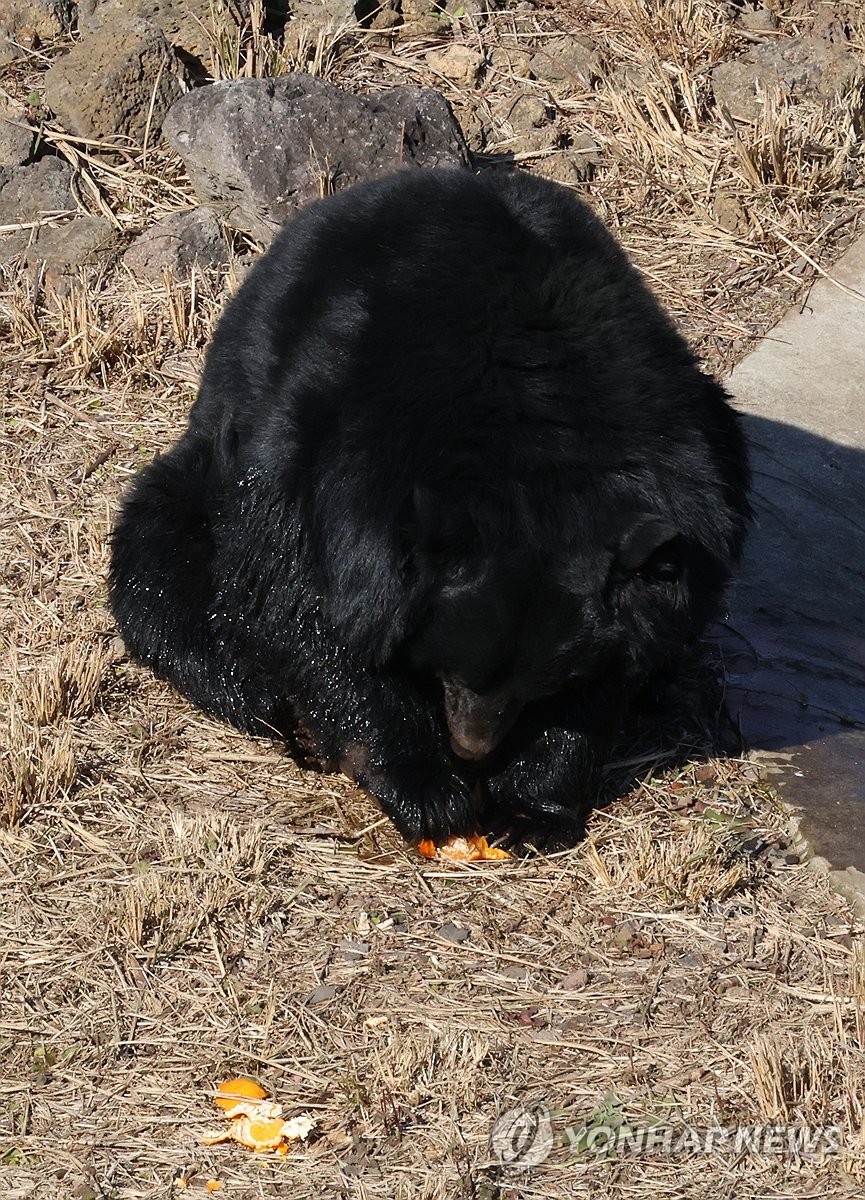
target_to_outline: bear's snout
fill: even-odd
[[[476,761],[486,758],[499,744],[514,723],[521,709],[519,702],[498,694],[480,695],[461,685],[444,681],[444,707],[453,752],[462,759]]]

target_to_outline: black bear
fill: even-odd
[[[322,762],[345,771],[377,799],[408,840],[470,834],[481,824],[531,824],[539,839],[568,843],[596,792],[605,752],[628,706],[657,673],[668,670],[703,631],[739,553],[748,517],[748,465],[743,435],[721,387],[704,373],[622,250],[585,205],[563,188],[527,174],[489,170],[404,171],[309,205],[281,232],[225,311],[217,327],[187,430],[175,446],[139,473],[124,501],[114,534],[110,586],[112,608],[130,652],[207,711],[253,733],[289,736],[298,724],[312,737]]]

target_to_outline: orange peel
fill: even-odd
[[[280,1105],[268,1099],[265,1090],[253,1080],[238,1078],[220,1083],[213,1102],[223,1110],[230,1123],[229,1128],[203,1135],[200,1140],[202,1144],[210,1146],[232,1141],[254,1151],[287,1153],[291,1143],[305,1140],[315,1127],[316,1121],[306,1114],[286,1120]]]
[[[221,1108],[227,1110],[232,1108],[239,1102],[246,1100],[260,1101],[267,1099],[267,1092],[255,1081],[246,1077],[237,1077],[223,1082],[219,1085],[213,1098],[216,1105]]]
[[[468,837],[452,837],[446,842],[438,845],[431,839],[422,840],[418,845],[418,851],[424,857],[431,860],[436,859],[453,862],[498,861],[512,858],[508,851],[489,845],[486,837],[479,835],[472,835]]]

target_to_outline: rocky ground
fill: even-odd
[[[1,984],[0,1183],[5,1196],[53,1200],[205,1194],[210,1180],[228,1197],[860,1196],[865,1178],[865,956],[862,927],[786,843],[786,817],[746,763],[711,758],[712,729],[692,730],[675,767],[642,744],[620,768],[638,782],[592,818],[585,844],[553,859],[456,870],[420,862],[344,779],[307,773],[269,742],[248,740],[204,718],[123,657],[104,605],[106,539],[117,495],[136,467],[173,440],[184,421],[215,314],[278,224],[311,198],[388,168],[458,163],[539,171],[576,188],[615,230],[710,367],[722,372],[807,289],[857,231],[863,207],[864,19],[858,4],[776,0],[767,6],[687,0],[588,0],[547,6],[527,0],[490,9],[479,0],[370,4],[301,0],[290,11],[243,0],[9,0],[0,7],[0,324],[4,435],[0,451],[0,723]],[[201,1144],[213,1084],[236,1072],[257,1075],[287,1108],[317,1118],[310,1144],[282,1158]],[[590,1151],[591,1129],[643,1129],[662,1121],[673,1127],[832,1126],[836,1142],[804,1156],[771,1148],[636,1154]],[[521,1105],[551,1109],[553,1143],[544,1162],[522,1169],[489,1144],[495,1118]]]

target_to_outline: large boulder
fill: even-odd
[[[46,102],[65,129],[78,136],[103,140],[128,139],[140,145],[148,133],[152,140],[158,136],[162,121],[170,106],[181,94],[177,60],[162,32],[149,22],[133,19],[105,28],[86,37],[55,63],[44,77]]]
[[[229,223],[266,242],[299,206],[322,194],[402,167],[466,165],[469,156],[460,127],[445,99],[435,90],[402,86],[372,95],[354,95],[318,78],[295,72],[276,79],[221,82],[188,93],[173,106],[162,126],[165,137],[183,159],[195,190],[206,202],[220,204]]]

